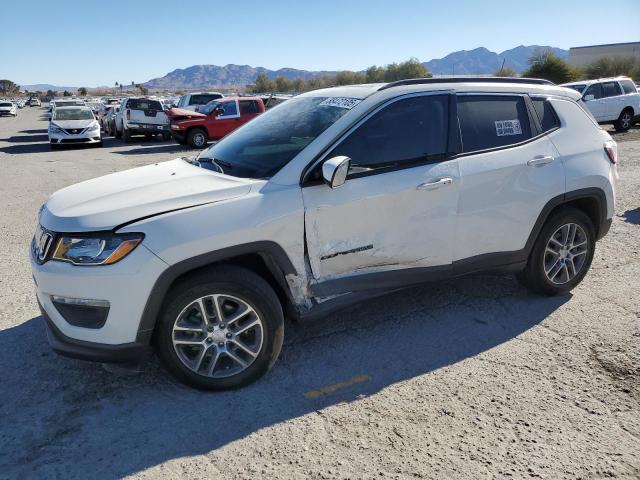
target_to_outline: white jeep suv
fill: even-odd
[[[640,117],[640,96],[632,80],[627,77],[617,77],[569,83],[562,85],[574,89],[582,94],[584,101],[596,120],[602,124],[613,124],[618,132],[624,132],[630,129],[636,119]]]
[[[597,240],[606,234],[613,218],[617,147],[607,132],[601,129],[581,103],[579,92],[536,79],[422,79],[316,90],[291,99],[241,127],[193,159],[183,158],[133,169],[90,180],[55,192],[41,210],[31,256],[34,281],[53,350],[68,356],[105,362],[136,361],[153,347],[169,370],[182,381],[201,389],[239,388],[263,375],[274,364],[283,343],[284,320],[317,317],[348,305],[398,288],[479,271],[516,272],[519,280],[536,292],[551,295],[569,291],[580,283],[590,267]]]

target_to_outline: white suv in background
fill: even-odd
[[[252,120],[194,158],[182,158],[128,170],[80,183],[54,193],[41,209],[31,251],[31,266],[52,349],[64,355],[105,362],[139,360],[152,346],[175,377],[200,389],[236,388],[258,379],[275,363],[283,343],[284,319],[316,318],[353,303],[408,286],[481,271],[516,272],[520,282],[545,296],[564,293],[577,286],[588,272],[598,240],[608,232],[614,213],[617,146],[585,109],[579,93],[538,79],[448,79],[444,78],[330,88],[301,94]]]
[[[194,93],[189,93],[181,96],[176,106],[176,107],[181,109],[195,111],[199,111],[199,108],[205,105],[211,101],[219,99],[224,97],[223,93],[217,92],[196,92]]]
[[[618,132],[623,132],[629,130],[635,121],[640,115],[640,96],[633,81],[627,77],[617,77],[568,83],[563,85],[581,93],[586,104],[596,120],[602,124],[613,124]]]
[[[0,101],[0,116],[6,115],[10,115],[14,117],[18,116],[17,115],[17,110],[16,106],[17,105],[12,102],[6,101]]]

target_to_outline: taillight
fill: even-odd
[[[130,110],[128,108],[126,111],[126,116],[127,120],[130,120],[131,116]]]
[[[607,141],[604,145],[605,152],[606,152],[609,159],[612,164],[616,164],[617,162],[617,144],[613,141]]]

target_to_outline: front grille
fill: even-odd
[[[81,133],[84,129],[82,128],[76,128],[72,129],[63,129],[64,132],[71,135],[76,135]]]
[[[89,138],[79,138],[75,139],[63,139],[62,138],[61,143],[84,143],[89,142],[92,140]]]

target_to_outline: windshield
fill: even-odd
[[[67,108],[65,109],[56,109],[54,116],[54,120],[88,120],[94,118],[92,113],[90,110],[84,109]]]
[[[199,112],[208,115],[218,106],[221,104],[218,100],[213,100],[208,103],[204,106],[199,109]]]
[[[299,97],[286,102],[261,115],[208,149],[204,150],[196,160],[205,168],[219,171],[232,176],[247,178],[267,178],[272,176],[292,159],[318,136],[347,112],[349,108],[357,104],[357,100],[352,99],[348,102],[335,102],[327,99],[331,97]]]
[[[0,102],[0,107],[11,107],[12,105],[11,103],[5,102]]]

